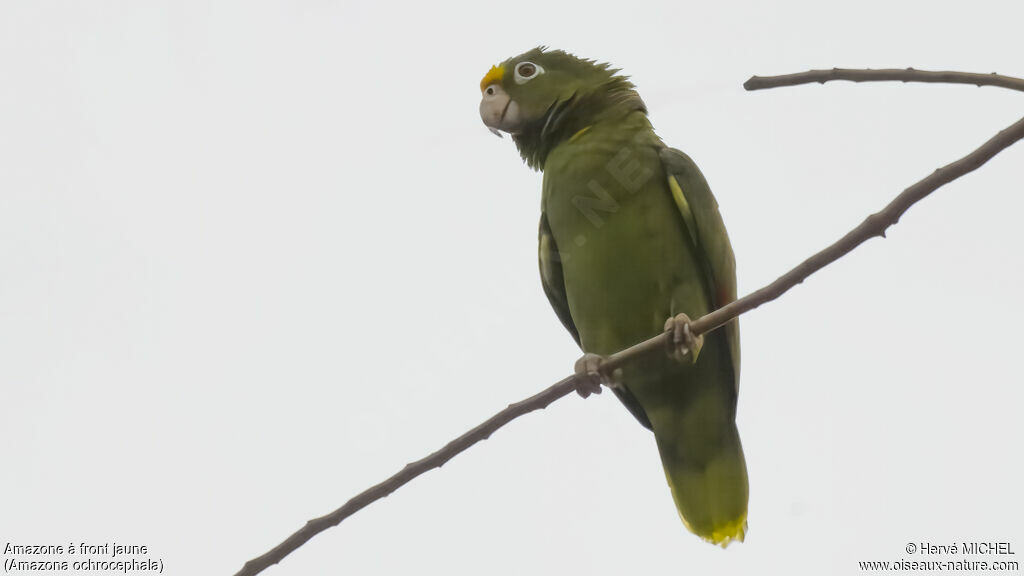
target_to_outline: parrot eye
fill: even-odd
[[[544,69],[538,65],[530,62],[522,62],[517,64],[514,71],[514,79],[517,84],[524,84],[535,77],[543,73]]]

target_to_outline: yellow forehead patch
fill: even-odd
[[[486,87],[494,83],[500,83],[504,74],[504,68],[497,66],[492,66],[490,69],[480,82],[480,88],[482,93],[486,88]]]

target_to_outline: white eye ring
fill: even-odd
[[[517,64],[514,70],[514,79],[516,83],[521,85],[531,80],[544,73],[545,71],[541,66],[531,62],[524,61]]]

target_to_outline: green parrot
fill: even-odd
[[[493,66],[481,81],[481,119],[494,134],[509,133],[528,167],[543,171],[539,243],[540,273],[544,290],[556,314],[585,354],[576,364],[580,395],[599,392],[603,380],[641,424],[653,431],[672,496],[684,525],[702,539],[723,546],[744,538],[747,525],[748,482],[745,461],[735,421],[740,358],[738,324],[735,320],[702,338],[689,333],[689,317],[699,317],[736,299],[735,259],[717,204],[702,173],[686,154],[666,146],[654,132],[645,106],[631,82],[608,65],[540,47]],[[646,355],[604,376],[601,367],[603,357],[664,332],[669,331],[670,350]]]

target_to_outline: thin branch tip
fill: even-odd
[[[867,82],[888,81],[966,84],[981,86],[996,86],[1018,91],[1024,91],[1024,79],[992,73],[986,74],[946,71],[926,71],[909,67],[904,69],[851,69],[835,68],[823,70],[813,70],[797,73],[774,76],[754,76],[743,85],[748,90],[756,90],[812,83],[823,84],[827,82],[841,80],[856,82]]]

